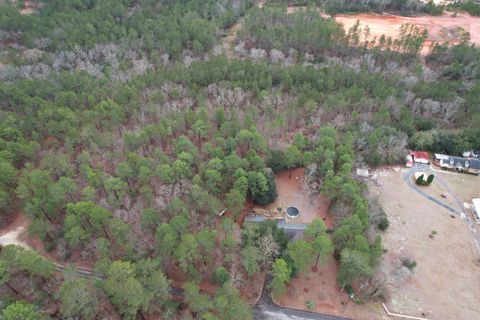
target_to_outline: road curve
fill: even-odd
[[[261,297],[253,309],[254,320],[349,320],[346,318],[336,316],[313,312],[300,310],[279,306],[271,298],[271,291],[266,289],[271,277],[267,276],[262,290]]]
[[[442,207],[466,221],[467,225],[473,236],[478,249],[480,250],[480,233],[478,233],[474,222],[471,217],[467,214],[463,206],[463,203],[456,193],[450,188],[446,180],[438,174],[435,175],[435,179],[442,185],[445,187],[457,204],[460,209],[454,208],[441,200],[434,197],[428,194],[416,185],[413,181],[412,177],[414,173],[420,171],[428,173],[432,171],[429,166],[421,164],[415,164],[411,169],[406,172],[404,176],[404,180],[408,186],[421,195],[429,200]]]

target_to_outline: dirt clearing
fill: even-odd
[[[288,285],[287,293],[280,299],[277,302],[284,306],[296,309],[308,310],[306,306],[307,301],[313,301],[315,306],[311,311],[345,317],[353,319],[363,319],[367,320],[374,319],[389,319],[385,314],[381,307],[380,303],[356,304],[351,300],[346,292],[340,290],[337,282],[338,262],[332,257],[323,265],[318,267],[318,272],[311,271],[309,274],[301,275],[297,278],[293,278]]]
[[[29,221],[27,217],[19,212],[15,216],[14,220],[7,226],[0,231],[0,245],[4,246],[12,244],[20,246],[26,249],[31,249],[31,246],[27,242],[27,234],[26,230],[28,229]]]
[[[289,284],[287,293],[278,301],[281,305],[297,309],[307,310],[306,301],[312,301],[315,305],[314,311],[357,319],[381,319],[384,313],[379,304],[357,305],[351,300],[346,292],[340,290],[337,282],[338,262],[332,257],[323,265],[319,266],[317,272],[311,271],[307,274],[291,280]],[[274,210],[279,207],[283,209],[289,206],[296,206],[300,212],[300,217],[288,220],[292,223],[309,223],[316,218],[322,219],[329,228],[333,227],[333,221],[328,212],[330,201],[322,195],[315,195],[309,196],[303,185],[304,168],[299,168],[292,171],[291,179],[289,171],[282,172],[276,176],[278,199],[266,208],[270,210]]]
[[[467,14],[458,14],[454,16],[451,14],[446,14],[442,16],[422,16],[408,17],[384,14],[340,14],[335,16],[336,21],[344,25],[346,31],[351,28],[358,19],[362,27],[368,26],[370,30],[370,38],[377,37],[377,39],[382,35],[398,38],[401,25],[406,24],[412,24],[417,26],[422,30],[428,30],[428,38],[421,53],[427,54],[433,42],[442,43],[448,42],[453,43],[458,42],[459,27],[470,33],[472,43],[480,45],[480,17],[474,17]]]
[[[432,319],[476,319],[480,313],[478,298],[480,294],[480,267],[479,263],[480,252],[468,227],[466,221],[459,218],[452,218],[449,211],[425,198],[409,187],[403,180],[404,170],[387,170],[377,171],[381,186],[369,185],[371,192],[379,195],[379,200],[390,221],[390,226],[383,236],[384,248],[388,250],[381,265],[382,270],[393,270],[396,276],[391,275],[388,284],[389,291],[387,305],[391,312]],[[408,258],[416,261],[417,265],[411,272],[399,265],[400,258]],[[460,193],[452,187],[455,192]]]
[[[290,179],[290,175],[289,170],[276,175],[276,181],[278,197],[271,205],[260,207],[274,213],[280,207],[284,212],[287,207],[295,207],[299,209],[300,215],[294,219],[287,219],[287,222],[294,223],[310,223],[316,218],[321,219],[325,222],[326,226],[330,228],[333,226],[333,222],[327,211],[330,203],[328,199],[322,195],[308,195],[308,193],[303,186],[304,168],[298,168],[292,171]]]

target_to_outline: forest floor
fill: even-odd
[[[368,13],[366,14],[339,14],[335,16],[335,20],[339,23],[343,24],[346,31],[354,25],[358,19],[361,27],[369,26],[371,40],[374,36],[378,39],[381,35],[390,36],[394,39],[399,37],[400,31],[400,27],[405,24],[412,24],[419,27],[422,30],[428,30],[428,37],[421,52],[426,55],[430,50],[433,43],[459,43],[459,34],[458,29],[459,27],[470,33],[472,43],[480,45],[480,17],[474,17],[467,14],[459,13],[455,15],[451,13],[446,13],[441,16],[434,16],[426,15],[409,17],[385,14],[378,14]]]
[[[300,275],[289,282],[286,294],[280,299],[276,301],[282,306],[296,309],[312,311],[354,319],[389,319],[384,312],[380,303],[355,304],[350,298],[346,292],[339,289],[337,281],[337,275],[339,266],[337,261],[332,257],[319,267],[317,271],[312,268],[309,273]],[[315,302],[315,308],[309,310],[306,305],[307,300]]]
[[[287,207],[295,207],[299,209],[300,215],[294,219],[287,219],[286,223],[310,223],[317,218],[323,220],[328,228],[333,228],[333,221],[331,217],[328,213],[328,208],[330,204],[330,200],[320,194],[309,195],[307,190],[303,186],[304,168],[298,168],[293,170],[292,169],[291,178],[289,170],[282,172],[276,175],[276,181],[278,197],[274,202],[266,206],[262,206],[259,208],[274,212],[280,207],[284,212]]]
[[[241,19],[229,28],[226,32],[227,32],[225,36],[223,37],[222,41],[222,45],[227,58],[228,59],[230,60],[235,58],[234,49],[234,47],[237,41],[237,34],[239,30],[241,30],[243,23],[243,18],[241,18]]]
[[[389,218],[390,226],[383,236],[384,247],[387,251],[380,267],[388,276],[385,282],[388,286],[387,305],[391,312],[400,313],[433,319],[475,319],[480,313],[477,298],[480,294],[480,285],[472,279],[480,279],[480,252],[468,227],[467,222],[414,191],[403,181],[404,169],[396,168],[376,170],[378,177],[379,185],[369,184],[370,193],[378,195],[380,203]],[[472,176],[450,175],[445,174],[443,178],[448,179],[449,186],[455,193],[460,194],[465,190],[480,191],[480,178]],[[403,267],[400,258],[410,258],[418,263],[411,273]],[[433,193],[446,192],[431,188]],[[437,232],[432,236],[432,231]]]

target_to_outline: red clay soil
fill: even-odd
[[[206,279],[205,279],[201,281],[199,285],[199,289],[201,292],[209,294],[210,296],[214,296],[219,288],[221,286],[212,283],[212,282]]]
[[[480,45],[480,17],[474,17],[467,14],[458,14],[455,16],[449,13],[439,16],[420,16],[408,17],[384,14],[372,14],[339,14],[334,17],[336,21],[343,24],[347,32],[359,19],[361,26],[369,26],[371,40],[375,35],[378,39],[382,34],[396,39],[399,35],[401,25],[406,24],[412,24],[417,26],[422,30],[428,30],[428,38],[421,53],[427,54],[433,42],[439,43],[443,43],[447,42],[452,43],[459,42],[455,37],[455,30],[458,26],[470,33],[472,43]]]
[[[172,280],[172,286],[175,287],[183,288],[183,285],[185,281],[185,275],[178,267],[178,266],[173,265],[169,268],[167,268],[166,272],[167,278]]]
[[[276,175],[276,180],[278,197],[275,202],[267,206],[261,208],[274,211],[278,208],[282,208],[283,211],[288,207],[293,206],[298,208],[300,212],[299,218],[290,219],[286,222],[295,223],[309,223],[316,218],[322,219],[328,228],[333,227],[333,219],[328,213],[328,209],[331,201],[322,195],[318,195],[308,196],[302,188],[302,183],[301,183],[304,173],[304,168],[298,168],[293,170],[289,179],[290,174],[289,170]]]
[[[309,275],[301,275],[297,278],[293,278],[288,285],[287,292],[284,296],[277,300],[280,305],[296,309],[307,310],[306,301],[312,301],[316,304],[313,311],[355,319],[378,319],[382,312],[378,305],[371,303],[364,305],[357,305],[350,299],[347,293],[339,289],[337,281],[338,263],[332,256],[324,265],[319,266],[317,271],[311,271]]]
[[[238,217],[237,216],[236,223],[240,226],[242,226],[245,218],[251,211],[254,205],[252,201],[251,200],[247,200],[242,211]]]

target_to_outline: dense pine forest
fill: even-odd
[[[29,1],[35,12],[27,16],[19,13],[27,1],[0,1],[0,226],[5,227],[20,214],[29,218],[28,236],[36,240],[31,251],[11,244],[0,249],[0,311],[3,319],[252,319],[250,290],[268,273],[273,276],[268,286],[276,297],[283,293],[289,280],[332,253],[339,262],[338,286],[365,299],[378,298],[372,279],[382,254],[381,231],[389,226],[381,209],[369,202],[365,184],[353,177],[354,168],[401,163],[409,147],[452,154],[480,148],[480,51],[470,43],[467,32],[457,44],[436,45],[425,57],[420,55],[427,33],[411,25],[403,25],[400,38],[370,38],[367,29],[357,26],[347,30],[319,12],[371,10],[376,1],[368,1],[358,10],[348,1],[299,1],[309,7],[289,14],[284,1],[258,2],[251,0],[121,0]],[[305,166],[311,171],[308,181],[314,193],[326,195],[331,201],[330,210],[335,226],[328,229],[320,219],[309,226],[303,240],[292,241],[270,221],[252,228],[241,225],[249,204],[268,205],[277,197],[275,173]],[[415,1],[387,1],[384,10],[417,15],[434,9]],[[231,47],[223,45],[229,31],[237,22],[242,24]],[[77,267],[91,269],[93,277],[82,277]],[[183,288],[182,296],[175,296],[170,288]],[[68,266],[59,272],[55,262]]]

